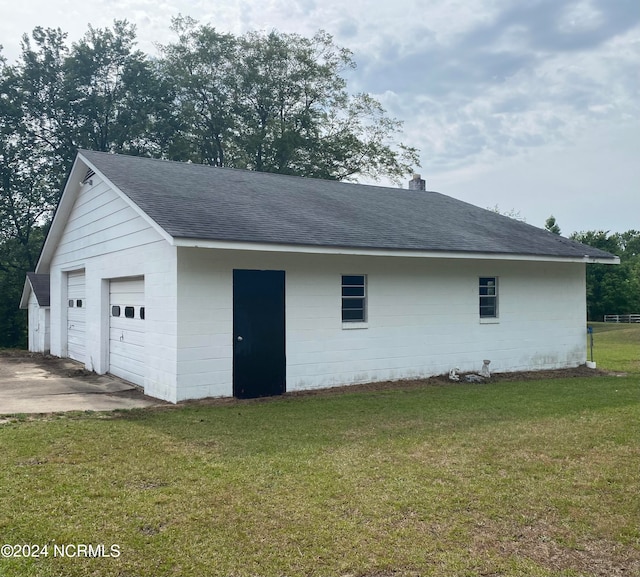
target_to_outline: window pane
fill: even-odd
[[[121,313],[121,311],[120,306],[112,306],[111,311],[112,316],[115,317],[119,317]]]
[[[74,300],[70,299],[68,302],[68,306],[69,308],[73,308],[74,306]]]
[[[483,317],[495,317],[496,315],[496,311],[495,306],[491,305],[487,306],[480,306],[480,316]]]
[[[480,317],[496,317],[496,299],[493,297],[480,297]]]
[[[357,309],[349,310],[343,309],[342,314],[342,321],[349,322],[356,322],[360,321],[364,322],[365,318],[364,317],[364,310],[355,310]]]
[[[78,308],[82,308],[83,306],[83,301],[80,299],[79,298],[76,302],[76,307]]]
[[[134,318],[134,307],[132,306],[126,306],[125,309],[125,317],[128,318]]]
[[[353,285],[364,286],[364,275],[342,275],[342,285]]]
[[[343,309],[359,309],[364,310],[364,299],[360,298],[361,299],[350,298],[348,299],[343,299],[342,305]]]
[[[480,306],[482,307],[495,306],[495,298],[493,297],[480,297]]]
[[[140,319],[144,320],[145,318],[145,307],[140,307]]]
[[[364,286],[342,286],[342,296],[355,296],[364,297]]]
[[[480,304],[480,316],[485,317],[496,317],[496,305],[495,301],[487,301],[483,302],[481,299]]]

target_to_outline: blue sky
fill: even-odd
[[[9,62],[18,57],[21,34],[39,26],[63,28],[72,42],[82,36],[90,22],[94,27],[110,26],[114,18],[126,18],[137,26],[140,49],[155,54],[154,42],[171,42],[170,19],[180,13],[211,24],[220,31],[277,30],[311,35],[321,28],[333,35],[337,43],[352,50],[359,68],[348,76],[351,90],[373,93],[392,116],[404,121],[403,141],[421,149],[421,167],[417,169],[427,181],[427,187],[482,207],[517,212],[530,224],[542,227],[547,216],[554,214],[565,236],[580,230],[622,231],[640,228],[640,4],[635,0],[401,0],[391,2],[355,0],[216,0],[31,0],[19,3],[0,0],[0,43]]]

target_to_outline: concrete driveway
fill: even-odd
[[[35,413],[44,413],[70,411],[105,411],[145,407],[165,404],[164,402],[144,395],[134,386],[120,379],[107,375],[97,375],[83,369],[82,365],[74,361],[16,351],[0,352],[0,414]]]

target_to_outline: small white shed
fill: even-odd
[[[50,276],[51,354],[79,359],[90,370],[113,373],[140,385],[147,394],[174,402],[212,396],[252,397],[314,388],[442,374],[457,366],[461,371],[478,371],[486,358],[495,372],[573,367],[586,362],[585,329],[586,319],[585,268],[588,263],[617,263],[618,257],[427,189],[416,176],[407,190],[336,182],[85,151],[79,152],[67,182],[35,272]]]
[[[48,274],[37,274],[29,271],[25,283],[19,308],[28,310],[28,347],[31,352],[49,353],[50,349],[50,280]]]

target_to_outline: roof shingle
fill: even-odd
[[[329,247],[453,252],[610,259],[615,260],[613,255],[439,193],[346,183],[120,155],[81,150],[80,154],[161,227],[174,238]]]

